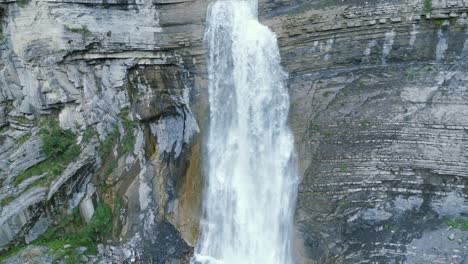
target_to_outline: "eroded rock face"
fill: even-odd
[[[185,263],[197,238],[202,186],[202,149],[208,100],[203,33],[208,0],[100,1],[22,1],[18,2],[0,1],[0,247],[31,242],[76,207],[84,220],[89,220],[98,202],[121,203],[113,220],[113,245],[99,246],[101,259],[90,257],[88,262],[123,263],[134,261],[144,263]],[[467,147],[468,108],[467,104],[468,2],[460,0],[440,1],[397,0],[393,1],[261,0],[259,6],[261,19],[277,33],[284,66],[290,74],[288,84],[291,97],[290,124],[294,131],[302,179],[296,213],[296,243],[298,263],[463,263],[468,251],[467,232],[448,227],[444,218],[467,217]],[[23,172],[45,161],[40,133],[44,115],[57,120],[62,128],[75,130],[81,153],[53,181],[43,174],[32,176],[20,182],[14,181]],[[24,252],[23,260],[37,253],[50,262],[50,257],[40,248],[30,248]],[[103,151],[103,142],[110,142],[109,152]]]
[[[0,249],[30,243],[77,208],[84,221],[90,221],[98,203],[103,202],[113,206],[113,247],[104,246],[99,254],[103,262],[180,263],[188,259],[197,233],[201,192],[199,149],[200,125],[206,105],[201,94],[204,72],[202,44],[206,1],[58,1],[0,1],[1,34],[0,39],[0,158]],[[47,172],[34,174],[36,168],[51,161],[44,152],[40,129],[52,120],[59,122],[61,128],[74,131],[81,152],[68,164],[63,164],[63,172],[53,177]],[[97,257],[88,260],[94,262],[101,261]]]
[[[466,128],[468,123],[467,86],[467,3],[463,1],[429,1],[430,5],[421,1],[265,1],[263,14],[267,23],[278,33],[284,64],[290,74],[289,84],[292,97],[291,124],[295,132],[303,178],[300,188],[296,213],[298,254],[302,263],[462,263],[468,253],[467,233],[457,229],[449,228],[445,219],[464,218],[468,212]]]

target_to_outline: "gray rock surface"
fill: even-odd
[[[265,1],[263,13],[266,23],[272,26],[278,34],[284,65],[290,73],[289,85],[292,98],[291,124],[295,133],[303,178],[300,188],[296,213],[298,257],[302,263],[461,263],[468,253],[466,231],[448,230],[447,219],[467,218],[467,144],[465,140],[468,108],[466,102],[467,46],[466,1],[432,1],[432,10],[426,10],[423,1]]]
[[[187,259],[191,250],[187,243],[193,243],[199,218],[191,220],[188,231],[182,234],[182,224],[174,220],[182,209],[177,200],[184,194],[177,188],[184,183],[185,173],[190,164],[193,142],[199,131],[197,121],[204,104],[191,104],[191,99],[197,96],[195,78],[197,61],[202,61],[203,20],[206,9],[206,1],[58,1],[0,1],[1,40],[0,77],[0,228],[2,233],[0,248],[7,249],[17,244],[31,243],[50,227],[54,226],[77,207],[84,221],[89,221],[99,201],[111,204],[117,199],[123,204],[113,219],[113,246],[120,254],[107,254],[105,250],[100,257],[89,258],[89,262],[102,261],[112,263],[138,262],[147,263],[173,263]],[[69,164],[63,164],[64,171],[52,180],[48,174],[34,175],[18,182],[18,178],[24,171],[47,162],[39,132],[46,116],[58,121],[62,129],[70,129],[76,133],[81,154]],[[104,144],[109,144],[110,153],[104,152]],[[199,170],[193,169],[193,177],[199,177]]]

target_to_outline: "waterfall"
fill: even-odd
[[[293,217],[297,188],[297,176],[293,138],[287,124],[289,97],[284,83],[287,76],[280,66],[280,55],[275,34],[257,21],[257,2],[253,0],[241,1],[218,0],[210,5],[207,18],[208,23],[205,37],[209,48],[208,66],[210,114],[207,143],[206,182],[204,197],[204,214],[201,224],[201,234],[195,250],[193,263],[214,264],[288,264],[293,263],[291,248]]]

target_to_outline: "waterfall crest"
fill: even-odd
[[[293,137],[287,125],[287,118],[289,106],[289,97],[284,83],[287,76],[280,66],[280,55],[275,34],[257,21],[257,1],[227,1],[219,0],[210,5],[207,18],[208,24],[205,37],[209,48],[208,75],[209,80],[210,121],[207,142],[207,175],[204,198],[204,216],[201,223],[201,234],[195,250],[193,263],[214,264],[288,264],[293,263],[291,248],[293,217],[297,188],[297,175]]]

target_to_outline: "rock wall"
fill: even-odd
[[[302,263],[465,263],[468,259],[467,232],[448,226],[449,219],[466,219],[468,210],[467,191],[467,150],[466,131],[468,123],[467,83],[468,28],[467,21],[468,1],[424,1],[265,1],[263,12],[265,22],[273,27],[278,34],[285,66],[290,74],[289,84],[292,97],[291,124],[295,132],[303,179],[300,187],[296,213],[298,254]]]
[[[6,248],[31,242],[77,207],[83,219],[89,221],[99,201],[114,205],[112,244],[99,247],[101,262],[184,263],[189,257],[198,233],[202,187],[203,141],[208,101],[204,44],[204,22],[208,0],[159,0],[119,1],[85,0],[12,1],[0,0],[0,247]],[[468,2],[460,0],[339,0],[259,0],[260,18],[277,33],[285,69],[289,72],[289,88],[291,99],[290,123],[295,135],[302,179],[296,213],[296,243],[298,263],[464,263],[468,253],[468,234],[450,220],[467,221],[467,162],[468,92],[467,66]],[[31,170],[50,161],[42,150],[41,129],[55,119],[63,129],[73,129],[81,152],[55,176],[45,172]],[[10,263],[44,249],[32,247]]]
[[[1,18],[0,105],[1,144],[0,149],[0,248],[6,249],[34,241],[48,229],[58,225],[65,216],[78,209],[83,220],[90,221],[98,204],[103,202],[113,206],[112,246],[100,247],[101,261],[116,263],[135,261],[143,263],[179,263],[188,259],[198,231],[201,190],[199,143],[206,105],[199,92],[203,89],[204,56],[202,43],[206,5],[205,1],[29,1],[0,1]],[[62,130],[71,129],[75,135],[81,153],[67,164],[61,164],[59,175],[40,169],[54,163],[46,155],[41,130],[52,122],[58,122]]]

